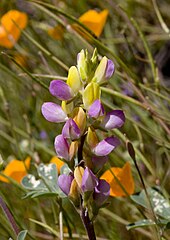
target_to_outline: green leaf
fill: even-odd
[[[156,224],[155,222],[150,219],[144,219],[133,223],[131,223],[126,226],[127,230],[133,229],[134,228],[143,227],[152,226]]]
[[[24,230],[20,232],[17,237],[17,240],[25,240],[25,238],[27,234],[28,231],[26,230]]]
[[[38,170],[39,179],[36,179],[34,175],[29,174],[22,179],[22,184],[27,190],[31,190],[23,197],[25,198],[29,198],[29,197],[33,198],[43,196],[54,196],[59,195],[60,197],[64,197],[64,195],[58,186],[57,182],[58,180],[58,174],[57,169],[55,164],[50,164],[46,165],[42,163],[38,166],[37,172]]]
[[[156,214],[165,219],[166,219],[170,220],[170,204],[168,200],[167,201],[163,195],[162,195],[157,191],[151,188],[147,188],[147,191],[150,198],[151,203],[153,207],[153,209],[155,213]],[[147,198],[144,190],[143,190],[137,195],[132,195],[131,198],[133,201],[146,208],[149,208],[148,200]]]

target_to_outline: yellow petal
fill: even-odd
[[[64,162],[59,159],[59,158],[55,156],[51,158],[50,163],[54,163],[55,164],[58,171],[59,174],[60,172],[61,167],[64,165]]]
[[[82,85],[80,77],[78,70],[75,66],[71,66],[73,67],[70,67],[68,74],[68,78],[66,83],[70,86],[74,93],[77,94],[80,89],[81,91]]]
[[[78,141],[74,141],[73,143],[72,141],[69,149],[69,155],[71,161],[73,158],[76,154],[78,150]]]
[[[94,82],[92,82],[88,84],[83,92],[83,102],[85,109],[87,109],[88,111],[88,109],[92,104],[95,100],[100,99],[101,92],[100,88],[98,84]]]
[[[108,14],[108,10],[106,9],[102,11],[98,13],[98,12],[94,10],[90,10],[83,14],[79,19],[79,21],[83,23],[86,26],[98,37],[100,36],[105,25],[107,18]]]
[[[92,148],[93,149],[97,144],[98,143],[98,139],[96,133],[94,129],[91,128],[93,127],[89,127],[88,130],[87,134],[86,139],[87,142],[91,149]]]
[[[73,117],[74,122],[75,121],[79,128],[81,132],[81,134],[83,134],[86,126],[86,115],[84,111],[81,107],[78,107],[74,109],[72,119]]]
[[[128,161],[122,168],[114,167],[106,171],[101,177],[101,179],[103,179],[107,181],[110,185],[111,189],[110,190],[110,196],[118,197],[125,196],[126,196],[126,194],[121,187],[117,181],[114,176],[115,175],[116,177],[129,195],[133,194],[134,192],[134,180],[132,176],[130,163]]]
[[[22,161],[16,160],[15,159],[10,162],[6,167],[4,171],[2,172],[3,174],[12,178],[19,183],[20,183],[22,179],[26,174],[27,176],[27,169],[29,169],[30,165],[31,158],[29,157],[27,157],[25,161],[25,165]],[[9,180],[2,176],[0,176],[0,181],[7,182],[9,182]]]
[[[77,166],[74,171],[74,176],[77,183],[80,189],[81,189],[82,179],[84,172],[84,168],[80,166]]]
[[[61,106],[64,111],[67,115],[71,113],[73,110],[74,106],[73,102],[68,103],[67,101],[62,101]]]
[[[16,10],[10,10],[10,11],[3,15],[0,21],[1,22],[0,29],[0,45],[7,48],[12,48],[18,40],[20,36],[21,31],[19,30],[25,28],[27,24],[27,15],[24,13],[20,12]]]

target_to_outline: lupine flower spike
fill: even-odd
[[[109,134],[109,130],[122,127],[125,121],[125,116],[123,111],[119,109],[112,110],[111,112],[105,112],[101,97],[101,85],[107,83],[114,73],[114,63],[106,57],[103,57],[99,63],[96,49],[90,59],[87,51],[82,50],[77,57],[77,66],[73,66],[69,69],[67,81],[57,80],[51,81],[49,88],[50,93],[59,100],[61,100],[61,105],[51,102],[47,102],[42,105],[42,114],[48,121],[56,123],[63,123],[63,127],[61,133],[55,137],[54,145],[57,157],[66,163],[69,168],[69,174],[61,174],[58,180],[58,184],[60,188],[76,207],[82,209],[82,219],[84,222],[85,212],[88,220],[85,225],[88,232],[87,224],[91,224],[88,213],[89,209],[95,216],[99,209],[105,205],[110,195],[114,197],[113,190],[115,184],[113,177],[111,178],[108,172],[104,173],[100,180],[97,174],[108,160],[111,152],[121,144],[120,140],[115,136]],[[126,165],[123,170],[119,169],[117,177],[121,181],[125,171],[132,184],[133,182],[129,165]],[[98,138],[99,129],[105,133],[108,132],[107,137]],[[129,194],[133,193],[133,186],[129,190],[125,182],[125,187]],[[124,196],[119,188],[120,196]],[[116,169],[111,169],[114,173]],[[127,182],[129,180],[125,178]]]

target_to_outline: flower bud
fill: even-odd
[[[61,107],[61,106],[58,105],[54,103],[50,102],[46,102],[42,105],[41,109],[42,113],[46,120],[48,120],[48,121],[57,123],[60,122],[65,122],[68,118],[66,114]]]
[[[95,100],[100,99],[101,92],[100,88],[98,84],[94,82],[92,82],[88,84],[83,92],[83,100],[84,108],[88,110]]]
[[[95,100],[89,108],[88,113],[89,116],[96,119],[99,117],[104,115],[104,108],[99,99]]]
[[[86,81],[87,77],[87,61],[86,54],[84,50],[82,50],[78,53],[77,58],[77,65],[80,75],[80,76],[82,80],[82,81]]]
[[[69,100],[73,98],[74,96],[74,94],[72,90],[69,86],[69,85],[64,82],[65,81],[59,80],[55,80],[51,81],[49,89],[50,93],[54,96],[60,100]]]
[[[80,91],[82,87],[82,83],[80,78],[79,73],[76,67],[74,66],[72,66],[69,70],[68,75],[67,82],[66,82],[70,87],[75,95],[79,92],[79,89]]]
[[[117,147],[120,143],[120,140],[118,138],[114,137],[109,137],[101,141],[97,144],[93,150],[93,153],[98,156],[105,156],[111,153],[111,151]]]
[[[74,120],[70,118],[70,119],[67,120],[62,130],[62,134],[64,138],[70,138],[71,140],[75,140],[79,138],[80,136],[80,130]]]
[[[112,111],[107,113],[101,124],[101,126],[108,130],[116,128],[118,128],[122,127],[123,123],[124,125],[125,120],[125,116],[122,110],[114,110]]]
[[[80,193],[78,187],[78,185],[75,178],[74,178],[71,184],[69,195],[68,195],[70,199],[71,199],[75,206],[78,206],[80,203]]]
[[[69,144],[62,134],[57,136],[56,136],[54,144],[56,152],[58,157],[63,159],[67,161],[70,161],[69,154]]]
[[[103,83],[113,75],[115,68],[113,62],[109,59],[106,58],[108,57],[103,57],[95,72],[94,76],[93,81],[99,84],[102,84]]]
[[[69,156],[70,162],[76,154],[78,150],[78,141],[74,141],[73,143],[72,141],[69,149]]]
[[[77,107],[79,108],[75,108],[73,112],[73,119],[79,128],[81,132],[81,135],[84,133],[86,125],[86,115],[84,111],[81,107]]]
[[[63,174],[59,176],[58,179],[58,185],[63,192],[67,195],[69,195],[72,181],[73,181],[74,177],[71,175],[67,175]]]
[[[89,191],[93,191],[95,187],[96,187],[98,183],[98,179],[97,178],[90,169],[86,167],[83,174],[81,186],[82,191],[85,192]]]
[[[74,176],[79,187],[81,189],[82,182],[82,178],[84,173],[84,168],[80,166],[77,166],[74,171]]]
[[[98,144],[98,140],[95,130],[91,127],[89,127],[88,130],[86,138],[86,141],[87,143],[91,149],[96,148],[94,147]]]

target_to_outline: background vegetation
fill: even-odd
[[[131,141],[135,149],[137,162],[146,187],[157,187],[168,201],[170,190],[170,141],[170,100],[169,96],[170,90],[170,33],[168,25],[170,25],[169,4],[167,0],[156,1],[140,0],[117,0],[113,1],[109,0],[100,1],[84,0],[79,1],[71,0],[60,1],[54,0],[35,2],[34,1],[14,0],[8,1],[0,0],[0,16],[12,9],[17,9],[28,14],[28,25],[22,32],[21,37],[15,46],[10,49],[1,47],[0,62],[0,151],[5,167],[11,159],[24,160],[27,156],[31,156],[31,171],[36,174],[35,164],[48,163],[55,154],[53,146],[54,137],[60,132],[61,128],[47,121],[42,117],[40,109],[44,101],[56,101],[48,92],[49,82],[59,76],[67,77],[67,71],[70,66],[75,65],[77,53],[82,49],[87,49],[91,53],[97,47],[99,55],[106,56],[114,61],[117,70],[108,84],[108,90],[103,88],[102,96],[106,109],[123,109],[126,116],[126,123],[122,129],[113,131],[122,141],[122,145],[111,154],[109,162],[105,168],[112,166],[121,166],[127,161],[131,162],[135,184],[135,193],[143,189],[137,170],[127,151],[126,144],[127,138]],[[46,197],[31,199],[23,199],[26,190],[20,184],[0,182],[0,193],[14,217],[20,229],[28,229],[28,239],[59,239],[49,228],[55,229],[59,233],[59,223],[58,218],[59,206],[53,202],[53,198]],[[133,229],[128,231],[126,225],[144,218],[150,218],[150,213],[127,197],[117,198],[111,197],[109,206],[101,211],[95,222],[96,235],[101,239],[128,240],[132,239],[139,240],[154,239],[155,227]],[[99,10],[108,9],[109,13],[103,32],[99,38],[87,32],[82,35],[74,29],[73,25],[81,15],[89,9],[95,9]],[[78,216],[69,201],[65,199],[62,204],[66,214],[64,221],[64,227],[65,239],[70,238],[69,233],[73,233],[73,239],[86,239],[84,228]],[[0,239],[15,238],[4,213],[0,209]],[[56,40],[48,34],[48,30],[59,24],[61,25],[60,39]],[[170,231],[159,227],[160,239],[169,239]]]

